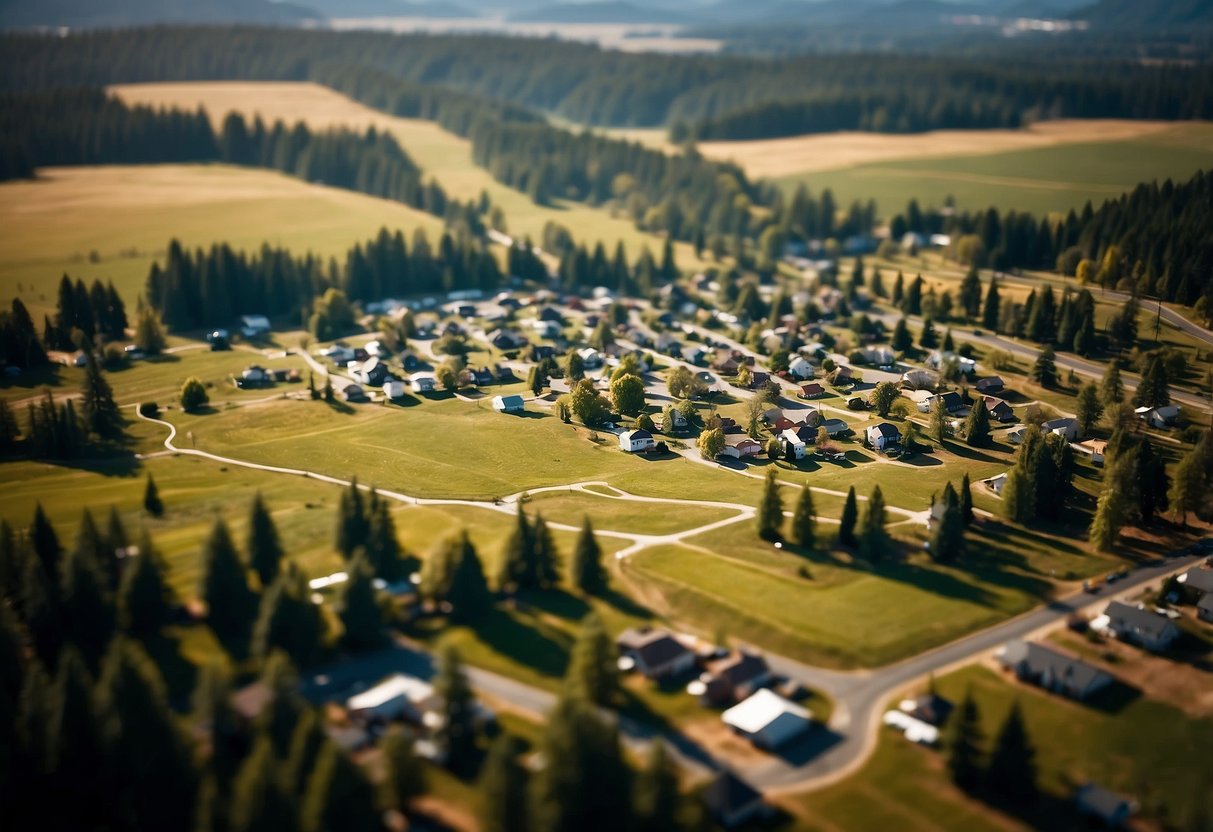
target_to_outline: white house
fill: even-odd
[[[253,339],[258,338],[267,334],[271,331],[271,326],[267,317],[263,315],[246,315],[241,318],[241,334],[248,339]]]
[[[492,404],[493,409],[499,412],[506,413],[518,413],[525,411],[525,403],[521,395],[514,395],[500,396],[493,397]]]
[[[1146,422],[1150,427],[1162,429],[1172,426],[1179,420],[1181,407],[1173,404],[1154,408],[1146,407],[1135,408],[1135,412],[1139,419]]]
[[[815,369],[813,364],[803,357],[798,355],[792,358],[789,363],[788,372],[797,379],[808,379],[814,377]]]
[[[807,709],[778,695],[769,689],[762,688],[740,703],[725,711],[722,716],[723,722],[739,734],[744,736],[758,747],[770,750],[781,747],[806,732],[812,726],[812,716]]]
[[[897,427],[889,423],[882,423],[868,427],[866,431],[866,437],[869,445],[876,451],[884,451],[900,444],[902,440],[901,433]]]
[[[413,374],[410,380],[413,392],[424,393],[433,392],[436,388],[437,383],[436,378],[433,374],[423,373]]]
[[[1180,635],[1180,631],[1170,619],[1146,608],[1114,601],[1104,610],[1109,622],[1108,627],[1121,639],[1136,644],[1148,650],[1155,652],[1166,650]]]
[[[934,389],[938,383],[938,377],[927,370],[916,369],[905,372],[902,376],[902,385],[914,389]]]
[[[1077,420],[1069,417],[1064,417],[1044,422],[1041,426],[1042,433],[1050,433],[1061,436],[1068,441],[1073,441],[1078,438],[1079,428]]]
[[[385,382],[382,388],[385,397],[389,399],[396,399],[402,397],[405,392],[405,385],[403,381],[393,379]]]
[[[934,370],[941,370],[949,364],[955,362],[961,374],[970,375],[976,371],[976,361],[959,355],[950,351],[937,351],[932,352],[927,359],[927,366]]]
[[[620,435],[619,442],[621,450],[634,453],[649,449],[654,447],[656,443],[652,435],[649,431],[641,429],[626,431]]]
[[[390,721],[405,719],[420,724],[429,712],[436,712],[439,701],[432,685],[418,678],[401,674],[395,674],[386,678],[371,688],[346,700],[346,707],[352,714],[369,720]]]
[[[806,444],[794,429],[788,428],[783,431],[779,437],[784,446],[785,450],[790,448],[792,452],[794,459],[799,460],[805,457],[807,448]]]
[[[987,486],[995,495],[1000,496],[1006,484],[1008,474],[1005,472],[983,481]]]

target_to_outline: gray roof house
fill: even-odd
[[[1168,618],[1145,608],[1114,601],[1105,609],[1110,629],[1121,639],[1138,645],[1148,650],[1156,652],[1165,650],[1173,643],[1180,633],[1175,624]]]
[[[695,666],[696,655],[666,630],[646,628],[625,630],[615,641],[622,656],[631,659],[636,669],[650,679],[664,679],[676,677],[688,672]]]
[[[1193,567],[1181,575],[1178,580],[1185,589],[1201,596],[1213,595],[1213,569]]]
[[[1138,804],[1130,798],[1116,793],[1094,783],[1087,783],[1075,791],[1074,799],[1076,808],[1080,814],[1100,820],[1109,827],[1116,828],[1122,827],[1137,810]]]
[[[1113,676],[1069,654],[1034,642],[1012,641],[1001,648],[997,655],[998,661],[1006,668],[1014,672],[1019,679],[1077,700],[1084,700],[1113,681]]]
[[[1200,619],[1207,622],[1213,623],[1213,592],[1203,596],[1197,605],[1197,614]]]
[[[742,649],[735,655],[710,664],[707,670],[699,679],[704,685],[702,698],[703,704],[721,705],[743,700],[771,681],[772,676],[770,667],[763,656]]]
[[[889,423],[881,423],[876,425],[868,427],[865,434],[868,444],[877,451],[885,451],[899,445],[902,440],[902,435],[897,427]]]

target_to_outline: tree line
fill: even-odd
[[[86,88],[0,95],[0,131],[6,139],[0,146],[0,178],[30,178],[43,166],[95,164],[139,164],[173,162],[219,162],[278,170],[302,179],[391,199],[443,217],[448,208],[446,195],[434,181],[423,182],[421,171],[391,136],[371,128],[362,134],[343,128],[314,132],[301,122],[289,126],[280,120],[267,126],[258,116],[251,125],[237,112],[228,115],[217,135],[204,109],[189,112],[175,108],[157,109],[141,105],[130,106],[101,90]]]
[[[768,136],[815,126],[798,108],[822,108],[817,117],[834,119],[836,128],[900,130],[955,126],[955,122],[1031,121],[1058,117],[1207,118],[1213,111],[1213,70],[1206,64],[1168,61],[1151,64],[1120,55],[1075,56],[1064,52],[1043,53],[1031,61],[991,58],[988,54],[926,57],[872,52],[795,56],[776,61],[736,55],[673,55],[630,53],[563,41],[503,37],[275,30],[246,27],[197,27],[73,33],[67,36],[7,35],[1,48],[4,84],[11,89],[75,84],[204,79],[317,80],[334,66],[359,66],[414,83],[440,86],[557,114],[577,123],[624,126],[693,125],[750,110],[750,125],[733,116],[721,123]]]

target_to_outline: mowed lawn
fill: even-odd
[[[1115,141],[1092,141],[971,156],[904,159],[862,164],[838,170],[796,173],[791,171],[775,180],[790,192],[803,182],[815,193],[830,187],[842,205],[855,200],[875,199],[881,215],[889,216],[903,210],[910,199],[917,199],[922,206],[940,206],[950,194],[961,209],[982,210],[992,205],[1003,211],[1013,209],[1038,215],[1080,209],[1088,199],[1096,206],[1129,190],[1140,182],[1189,179],[1196,171],[1213,167],[1213,123],[1181,123],[1158,133]]]
[[[588,516],[594,528],[656,535],[669,534],[698,527],[734,516],[738,512],[723,508],[634,501],[574,492],[544,492],[528,497],[525,509],[530,513],[540,513],[547,520],[572,525],[580,524]]]
[[[30,306],[36,322],[55,309],[57,283],[64,273],[91,283],[92,279],[113,280],[132,317],[152,262],[163,258],[168,242],[176,237],[189,247],[225,242],[245,250],[256,250],[264,243],[341,259],[350,246],[373,237],[380,228],[403,229],[409,237],[415,228],[424,228],[435,241],[442,231],[442,220],[401,204],[303,181],[275,172],[218,165],[150,165],[42,169],[37,180],[0,183],[0,301],[6,306],[18,295]]]
[[[1068,803],[1074,787],[1090,780],[1135,797],[1149,816],[1164,815],[1179,828],[1196,828],[1196,812],[1202,801],[1207,815],[1208,797],[1213,787],[1213,771],[1208,764],[1208,749],[1213,741],[1213,719],[1193,719],[1173,708],[1147,698],[1128,695],[1084,705],[1006,680],[993,671],[976,665],[935,680],[940,694],[957,702],[969,690],[980,708],[987,752],[1013,702],[1019,702],[1034,747],[1044,799],[1032,814],[1015,809],[1005,814],[959,792],[948,782],[939,752],[914,746],[890,730],[883,730],[876,755],[854,776],[816,793],[790,798],[786,804],[798,821],[797,828],[854,830],[889,828],[912,830],[953,830],[1025,828],[1072,829],[1076,824]]]
[[[190,108],[203,107],[217,124],[231,111],[260,115],[267,120],[304,121],[315,127],[343,126],[360,130],[372,127],[391,133],[424,172],[438,181],[448,195],[460,200],[477,200],[483,192],[505,212],[508,233],[518,237],[530,236],[536,244],[541,244],[544,225],[552,221],[568,228],[578,243],[603,243],[610,253],[617,241],[623,241],[632,260],[647,246],[658,256],[664,240],[638,230],[629,218],[571,201],[548,207],[536,205],[527,195],[497,182],[487,171],[473,164],[471,142],[444,130],[431,121],[393,117],[374,110],[319,84],[288,82],[196,82],[117,85],[110,89],[127,102]],[[678,262],[685,268],[701,265],[688,244],[677,245]]]

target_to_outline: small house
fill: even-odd
[[[950,414],[956,414],[964,410],[967,405],[966,400],[957,391],[948,391],[943,393],[924,398],[918,405],[919,412],[933,412],[937,406],[937,402],[942,402],[946,412]]]
[[[266,336],[271,330],[270,320],[265,315],[246,315],[241,317],[241,333],[244,338],[251,340],[257,339]]]
[[[741,434],[729,434],[725,436],[725,449],[721,452],[736,458],[740,458],[756,456],[762,453],[763,445],[742,432]]]
[[[626,431],[619,436],[619,443],[621,450],[633,453],[644,451],[654,447],[656,443],[650,431],[640,429],[635,430]]]
[[[773,677],[770,667],[763,656],[742,649],[734,655],[711,663],[697,681],[688,686],[688,692],[699,697],[701,704],[708,706],[719,706],[739,702],[771,683]]]
[[[985,395],[996,393],[1002,391],[1005,386],[1004,381],[998,376],[989,376],[977,380],[974,384],[974,388],[979,392]]]
[[[815,369],[814,365],[802,356],[796,355],[789,362],[788,371],[791,376],[800,379],[808,379],[813,377],[815,373]]]
[[[1213,596],[1213,569],[1194,567],[1178,576],[1177,580],[1183,588],[1185,594],[1192,598],[1201,598]]]
[[[1136,416],[1152,428],[1163,429],[1174,426],[1179,419],[1181,410],[1179,405],[1172,404],[1158,407],[1140,407],[1135,409]]]
[[[801,386],[799,397],[805,399],[815,399],[825,395],[825,388],[819,383],[810,383]]]
[[[902,386],[917,390],[923,390],[934,389],[938,383],[938,377],[929,371],[920,369],[916,369],[905,372],[901,377]]]
[[[540,362],[548,358],[556,358],[556,350],[554,346],[550,345],[533,345],[531,349],[531,360],[535,362]]]
[[[1079,701],[1085,700],[1114,681],[1112,676],[1072,655],[1034,642],[1013,641],[1003,646],[997,653],[997,658],[1002,666],[1013,672],[1021,680]]]
[[[525,411],[525,403],[523,398],[519,395],[495,396],[492,401],[492,406],[494,410],[504,413],[519,413]]]
[[[1008,423],[1016,421],[1016,416],[1012,408],[1006,401],[990,396],[984,396],[983,399],[987,410],[991,418],[1002,423]]]
[[[505,351],[519,349],[528,343],[526,338],[521,333],[511,330],[496,330],[488,336],[493,347]]]
[[[762,794],[740,778],[728,771],[721,771],[703,788],[702,797],[704,807],[716,822],[726,829],[736,827],[766,815],[769,811]]]
[[[1120,639],[1137,645],[1152,652],[1160,652],[1166,650],[1179,636],[1180,632],[1172,620],[1149,609],[1114,601],[1107,606],[1104,613],[1108,619],[1108,628]]]
[[[1075,807],[1080,815],[1098,820],[1108,827],[1117,828],[1124,826],[1138,808],[1137,803],[1130,798],[1121,795],[1093,783],[1087,783],[1075,791]]]
[[[823,420],[820,426],[826,429],[828,435],[832,438],[837,438],[851,434],[851,428],[846,422],[840,419],[832,418]]]
[[[262,367],[258,365],[252,365],[242,371],[238,386],[245,388],[253,388],[267,386],[271,383],[271,378],[268,372]]]
[[[926,363],[930,369],[938,371],[953,363],[955,363],[961,374],[970,375],[976,371],[976,363],[973,359],[965,357],[950,351],[933,351],[928,357]]]
[[[1090,462],[1096,465],[1102,465],[1104,461],[1107,447],[1107,441],[1096,439],[1087,439],[1072,446],[1087,455]]]
[[[389,399],[397,399],[403,397],[406,388],[404,382],[397,379],[393,379],[384,383],[382,390],[385,397]]]
[[[403,720],[415,724],[422,724],[428,713],[437,712],[439,700],[434,688],[431,684],[418,678],[402,674],[393,674],[369,689],[347,699],[345,705],[351,716],[364,722],[381,723]]]
[[[985,484],[996,496],[1000,496],[1007,482],[1008,474],[1004,472],[983,481]]]
[[[1050,433],[1061,436],[1068,441],[1073,441],[1077,439],[1079,435],[1079,427],[1076,419],[1069,417],[1064,417],[1044,422],[1041,426],[1041,431],[1046,434]]]
[[[1197,605],[1197,616],[1203,621],[1213,623],[1213,593],[1203,595]]]
[[[779,434],[779,438],[781,442],[785,456],[789,455],[796,460],[801,460],[806,456],[807,450],[807,444],[798,434],[794,429],[789,427]]]
[[[876,425],[868,427],[865,433],[867,442],[875,451],[884,452],[900,446],[902,435],[897,427],[889,423],[881,423]]]
[[[657,680],[677,678],[688,673],[695,667],[696,655],[667,630],[642,627],[626,630],[617,638],[616,643],[621,655],[621,670],[636,669],[647,678]]]
[[[597,369],[603,366],[604,362],[603,356],[595,349],[591,347],[587,347],[577,351],[585,369]]]
[[[803,735],[812,725],[812,716],[808,710],[766,688],[761,688],[740,703],[725,711],[722,716],[723,722],[738,734],[747,738],[757,747],[768,750],[775,750]]]
[[[436,378],[433,374],[423,373],[417,373],[412,376],[410,380],[413,391],[417,393],[429,393],[436,391],[437,382]]]
[[[361,384],[351,383],[344,386],[341,390],[341,396],[346,402],[355,403],[362,403],[368,400],[367,395]]]
[[[1017,425],[1009,430],[1006,436],[1009,442],[1015,445],[1022,444],[1027,431],[1027,427],[1023,425]]]

